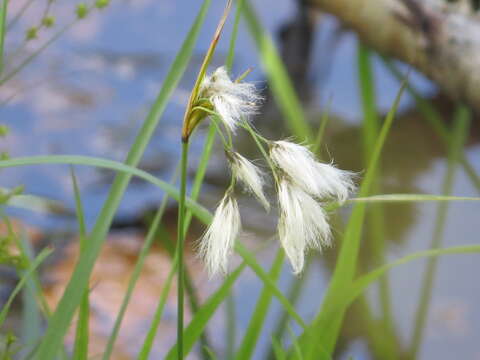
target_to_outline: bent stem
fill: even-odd
[[[178,268],[178,274],[177,279],[178,283],[177,288],[177,344],[178,358],[179,360],[183,359],[183,333],[184,311],[184,242],[186,234],[184,231],[186,194],[187,171],[188,159],[188,148],[189,144],[187,139],[182,142],[182,150],[180,168],[181,166],[181,178],[178,217],[177,240]]]
[[[268,144],[272,143],[267,139],[258,134],[247,121],[243,121],[241,125],[247,130],[253,139],[255,143],[259,149],[261,153],[271,170],[276,184],[279,184],[279,181],[275,166],[269,156],[265,150],[264,146],[262,145],[260,141],[262,141],[267,144]]]

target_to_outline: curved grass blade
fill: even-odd
[[[378,280],[379,278],[392,269],[418,259],[431,258],[448,255],[459,254],[471,254],[480,252],[480,245],[472,245],[468,246],[459,246],[447,248],[419,251],[399,259],[393,262],[380,267],[356,279],[347,293],[349,294],[345,299],[345,303],[341,306],[347,306],[350,304],[374,282]]]
[[[157,186],[166,192],[171,197],[178,200],[178,190],[173,186],[162,180],[158,179],[152,175],[140,169],[115,161],[92,157],[71,155],[51,155],[49,156],[38,156],[18,158],[0,161],[0,168],[5,168],[19,166],[37,165],[44,164],[83,165],[114,170],[129,176],[136,176],[152,184]],[[196,216],[202,221],[208,223],[210,220],[210,214],[207,209],[187,198],[187,206],[192,212]]]
[[[61,203],[55,200],[35,195],[22,193],[22,194],[13,195],[10,197],[5,205],[45,214],[71,215],[73,213],[68,209]],[[9,190],[2,187],[0,190],[8,192]]]

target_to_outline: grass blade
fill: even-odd
[[[428,262],[423,278],[418,306],[415,317],[415,324],[409,354],[412,359],[416,359],[421,345],[429,308],[431,301],[437,265],[437,258],[431,258]],[[458,159],[462,151],[465,142],[465,138],[468,131],[469,115],[468,110],[460,106],[457,110],[457,114],[454,125],[453,134],[448,159],[448,163],[447,172],[442,186],[444,195],[448,196],[452,191],[454,183],[455,170],[457,165]],[[449,202],[443,202],[438,204],[435,224],[435,228],[430,248],[437,249],[442,246],[444,228],[446,224]]]
[[[168,196],[165,195],[159,207],[151,224],[139,254],[128,283],[127,289],[123,298],[120,309],[117,314],[113,328],[103,355],[103,359],[106,360],[110,358],[113,351],[114,345],[123,319],[132,295],[136,284],[139,278],[146,258],[157,233],[160,223],[168,203]]]
[[[4,46],[6,31],[6,21],[8,5],[8,0],[2,0],[2,2],[0,8],[0,73],[1,75],[3,71],[4,59]]]
[[[272,345],[272,349],[276,360],[287,360],[287,354],[280,343],[276,338],[272,337],[272,341],[271,339]]]
[[[90,308],[89,299],[89,289],[86,289],[81,302],[75,336],[75,340],[72,358],[74,360],[85,360],[88,358],[89,338],[89,317],[90,313],[89,308]],[[79,230],[80,248],[81,253],[85,248],[86,235],[86,230],[83,206],[80,191],[73,167],[70,170],[74,192],[76,212]]]
[[[461,246],[439,249],[434,249],[416,252],[414,253],[399,259],[393,262],[371,271],[355,280],[348,292],[348,295],[340,306],[347,306],[351,303],[373,283],[390,270],[398,266],[403,265],[415,260],[425,258],[429,258],[448,255],[459,254],[471,254],[480,252],[480,245],[473,245],[469,246]]]
[[[217,291],[212,295],[209,298],[203,306],[199,310],[190,323],[184,332],[184,347],[185,355],[189,353],[197,340],[203,332],[208,322],[214,314],[219,306],[231,290],[231,288],[241,273],[244,269],[246,264],[242,263],[239,267],[228,275],[223,283]],[[175,346],[171,348],[165,359],[168,360],[173,360],[177,358],[177,343]]]
[[[291,339],[292,339],[293,355],[293,359],[299,360],[303,360],[304,358],[301,347],[300,346],[298,340],[296,336],[292,330],[290,326],[287,326],[288,331]]]
[[[61,345],[74,313],[81,300],[81,295],[87,288],[89,277],[113,218],[131,178],[131,174],[121,173],[115,179],[107,199],[88,239],[86,249],[81,255],[65,291],[55,312],[52,317],[36,357],[43,359],[53,359]],[[188,35],[175,59],[159,93],[126,159],[126,164],[135,167],[140,160],[152,136],[169,98],[181,78],[192,55],[192,51],[211,0],[205,0],[197,17]]]
[[[320,152],[320,148],[323,143],[324,136],[325,134],[326,128],[330,119],[330,103],[328,103],[326,108],[322,116],[320,126],[318,131],[314,142],[312,147],[312,151],[314,154],[318,154]]]
[[[287,297],[294,307],[296,305],[304,288],[305,288],[308,277],[309,272],[311,268],[312,262],[312,256],[309,256],[306,258],[304,270],[301,277],[294,277],[291,282],[290,286],[287,293]],[[284,309],[281,314],[278,318],[277,323],[273,332],[273,338],[281,341],[284,337],[284,333],[287,329],[289,322],[290,318],[288,314]],[[272,346],[268,355],[267,354],[267,359],[272,360],[275,355],[275,350],[273,347],[273,341]]]
[[[137,360],[147,360],[149,356],[163,313],[164,307],[166,303],[167,299],[173,280],[174,275],[177,271],[178,263],[178,258],[175,254],[174,260],[166,281],[163,288],[157,308],[153,316],[152,322],[141,349],[137,358]]]
[[[235,359],[239,360],[250,359],[253,353],[265,320],[272,300],[273,294],[265,284],[264,286],[258,300],[254,311],[240,347],[236,355]],[[284,259],[284,254],[282,249],[280,248],[271,267],[269,274],[272,280],[277,281],[280,275]]]
[[[228,71],[231,71],[233,65],[235,54],[235,49],[236,43],[238,36],[238,31],[240,20],[242,13],[244,0],[239,0],[235,3],[237,3],[237,8],[233,27],[227,57],[225,63],[225,65]]]
[[[371,157],[380,130],[381,124],[377,111],[375,84],[371,61],[371,52],[360,42],[358,42],[357,57],[359,80],[359,93],[361,100],[363,112],[362,132],[364,155],[364,162],[367,163]],[[381,321],[377,322],[383,335],[381,341],[373,341],[373,351],[377,356],[387,360],[394,360],[394,356],[398,351],[395,340],[393,318],[391,306],[390,287],[388,276],[380,278],[378,295],[381,311]],[[373,256],[374,265],[379,266],[385,264],[385,246],[386,236],[383,204],[379,203],[370,208],[370,213],[366,217],[366,223],[369,230],[369,240],[366,244]],[[380,160],[373,176],[376,180],[372,183],[371,193],[382,193],[382,185],[379,180],[382,176],[381,162]],[[374,331],[368,331],[371,339],[380,338]],[[369,315],[365,322],[372,325],[373,319]],[[362,301],[364,307],[369,307],[366,299]],[[367,316],[371,311],[361,311]],[[367,329],[372,329],[371,325],[367,325]]]
[[[28,344],[33,343],[39,339],[41,335],[42,325],[42,318],[39,306],[37,302],[39,290],[39,285],[38,275],[35,271],[27,281],[25,287],[22,293],[23,300],[22,307],[22,321],[21,328],[22,340],[24,344]],[[34,256],[34,252],[30,243],[25,236],[21,236],[20,243],[22,256],[27,257],[29,262],[33,261]]]
[[[297,312],[295,311],[294,307],[278,288],[268,273],[264,271],[262,267],[256,262],[255,258],[241,243],[237,242],[235,245],[235,251],[242,257],[245,262],[256,274],[264,283],[264,284],[277,298],[277,299],[288,313],[302,328],[306,329],[307,325]]]
[[[309,140],[312,132],[304,114],[303,108],[293,86],[286,69],[271,38],[262,27],[249,1],[244,0],[243,9],[243,15],[247,22],[249,29],[254,40],[270,85],[274,96],[279,107],[284,114],[288,126],[296,137],[301,141]]]
[[[430,202],[434,201],[436,202],[465,201],[479,201],[480,197],[471,197],[443,195],[423,194],[383,194],[379,195],[375,195],[364,197],[360,197],[347,200],[352,203],[359,202],[371,203],[382,202],[390,203],[401,202]]]
[[[61,203],[52,199],[35,195],[21,193],[23,194],[15,194],[10,197],[5,205],[24,209],[44,214],[59,214],[63,215],[70,214],[70,211]],[[0,191],[4,191],[8,193],[9,189],[4,188],[0,188]]]
[[[338,260],[320,312],[313,322],[311,327],[303,338],[302,348],[307,347],[305,354],[305,359],[318,359],[319,347],[323,346],[325,351],[330,354],[332,352],[337,339],[338,333],[346,308],[338,309],[337,305],[339,301],[344,295],[345,289],[349,287],[354,278],[355,274],[358,254],[365,212],[365,204],[359,203],[354,205],[350,219],[345,231]],[[359,191],[360,196],[366,196],[370,191],[374,180],[374,176],[381,152],[394,119],[405,84],[403,84],[397,95],[393,105],[388,114],[383,125],[377,140],[366,174]],[[326,327],[331,327],[333,331],[326,331]]]
[[[92,157],[69,155],[51,155],[49,156],[37,156],[18,158],[0,161],[0,168],[4,168],[20,166],[47,164],[60,164],[83,165],[114,170],[126,175],[129,178],[134,175],[160,188],[164,191],[171,197],[178,201],[179,196],[178,191],[175,187],[162,180],[158,179],[152,175],[140,169],[118,162],[110,160]],[[187,206],[200,221],[207,223],[211,220],[209,211],[200,205],[194,202],[190,199],[187,199]]]

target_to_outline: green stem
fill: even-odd
[[[6,25],[5,27],[8,4],[8,0],[3,0],[1,5],[0,12],[0,75],[3,70],[4,47],[4,43],[6,31]]]
[[[276,172],[276,168],[272,161],[268,155],[260,141],[261,140],[267,143],[271,142],[267,139],[261,136],[256,132],[253,129],[250,124],[246,121],[244,121],[242,125],[249,133],[252,137],[260,151],[265,159],[271,170],[276,183],[279,184],[279,180]]]
[[[157,331],[158,327],[160,323],[163,312],[167,299],[173,278],[178,266],[178,254],[176,253],[173,259],[172,265],[161,293],[160,299],[154,314],[153,319],[146,337],[138,356],[136,360],[147,360],[149,356]]]
[[[48,47],[65,33],[79,20],[76,19],[66,25],[62,28],[46,42],[39,48],[29,56],[10,72],[0,79],[0,85],[2,85],[8,81],[12,78],[28,65],[39,55]]]
[[[233,359],[234,355],[235,348],[236,342],[236,305],[234,294],[230,293],[226,298],[225,302],[226,310],[226,325],[227,323],[226,330],[226,358]]]
[[[178,269],[177,282],[178,280],[177,291],[177,348],[178,360],[183,360],[183,334],[184,312],[184,242],[186,234],[184,232],[185,211],[186,195],[187,174],[188,156],[188,148],[189,144],[187,139],[187,141],[182,142],[181,166],[181,177],[180,192],[178,216],[177,241]]]
[[[24,4],[17,14],[14,17],[8,24],[6,27],[7,32],[11,30],[11,29],[18,21],[33,3],[33,0],[28,0],[28,1],[24,3]]]
[[[314,143],[313,144],[312,148],[312,152],[318,156],[318,155],[320,151],[320,147],[323,143],[324,135],[325,135],[326,127],[329,121],[330,109],[331,103],[331,99],[327,104],[326,108],[321,118],[321,123]]]

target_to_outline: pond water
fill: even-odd
[[[9,100],[0,110],[3,121],[12,129],[2,145],[0,150],[8,150],[12,157],[53,154],[87,155],[122,160],[159,89],[173,59],[200,5],[191,1],[113,0],[110,7],[81,21],[51,46],[32,64],[2,87],[0,101]],[[326,105],[330,103],[331,118],[324,147],[342,168],[362,171],[361,109],[356,70],[356,36],[341,29],[333,18],[316,14],[310,62],[306,71],[305,90],[302,94],[303,105],[312,124],[317,124]],[[477,342],[480,332],[480,291],[473,276],[480,270],[475,255],[460,255],[440,258],[424,341],[418,359],[480,359]],[[402,100],[400,110],[385,147],[381,182],[385,193],[423,193],[441,194],[447,166],[445,149],[433,131],[413,107],[413,100],[406,94]],[[167,108],[141,167],[165,179],[171,179],[179,154],[179,137],[184,106],[201,61],[225,4],[214,0],[196,46],[194,58]],[[438,204],[427,203],[414,205],[396,204],[384,207],[388,259],[392,260],[430,246]],[[412,335],[414,319],[426,261],[417,261],[392,271],[390,275],[392,310],[400,347],[406,350]],[[24,183],[27,192],[63,201],[72,209],[75,203],[67,166],[36,166],[2,170],[1,186],[9,187]],[[478,205],[473,203],[451,203],[443,234],[443,246],[477,244]],[[301,315],[310,318],[319,306],[332,266],[333,248],[323,256],[315,256],[297,307]],[[92,225],[111,184],[113,174],[76,166],[88,223]],[[296,18],[297,8],[294,0],[264,0],[254,5],[263,24],[278,41],[282,29]],[[122,203],[119,214],[121,218],[135,217],[147,208],[155,206],[164,195],[156,188],[134,180]],[[249,67],[255,69],[249,77],[268,90],[260,63],[246,25],[241,24],[233,73],[239,74]],[[247,270],[236,286],[238,339],[246,328],[260,288],[253,274]],[[371,359],[369,341],[357,331],[362,318],[353,312],[348,318],[338,358]],[[377,58],[374,65],[379,113],[389,110],[400,85]],[[221,152],[214,158],[207,177],[205,203],[213,205],[221,195],[226,169]],[[26,29],[37,21],[45,6],[44,2],[37,0],[7,35],[7,49],[16,49]],[[247,227],[260,238],[274,231],[275,218],[259,214],[259,208],[245,200],[243,204]],[[74,228],[73,220],[12,209],[11,214],[21,217],[27,223],[49,229]],[[267,101],[264,115],[255,120],[259,126],[279,137],[287,133],[272,102]],[[280,307],[274,303],[254,359],[264,359]],[[461,196],[479,196],[460,165],[456,172],[453,194]],[[39,32],[39,38],[7,60],[7,71],[52,35],[56,29]],[[480,151],[477,128],[473,127],[465,152],[476,171],[480,171]],[[56,1],[50,9],[59,23],[67,23],[73,15],[74,1]],[[225,344],[218,328],[225,325],[220,313],[209,333],[220,354]],[[419,75],[413,73],[410,81],[427,96],[435,94],[435,87]],[[228,38],[232,24],[230,20],[214,60],[214,65],[221,65],[228,48]],[[286,265],[279,284],[286,290],[295,279]],[[198,136],[193,145],[192,171],[202,143],[202,136]],[[368,295],[373,313],[377,315],[377,291],[373,288]],[[263,264],[272,262],[274,250],[268,249],[259,255]],[[29,0],[12,2],[11,17]],[[368,267],[368,246],[365,244],[365,262]]]

